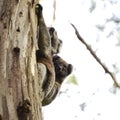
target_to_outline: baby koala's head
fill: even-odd
[[[56,31],[55,28],[51,27],[49,28],[48,29],[51,37],[51,41],[52,53],[55,54],[59,53],[62,46],[62,40],[59,39]]]

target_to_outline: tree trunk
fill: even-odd
[[[40,85],[38,80],[36,59],[36,55],[35,55],[37,47],[37,43],[36,39],[37,33],[37,18],[35,12],[35,6],[38,1],[39,0],[0,0],[0,120],[42,120],[41,105],[40,90]]]

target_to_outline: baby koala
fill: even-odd
[[[48,28],[51,38],[51,42],[52,50],[52,54],[56,54],[60,52],[62,45],[62,40],[59,39],[57,34],[57,30],[56,32],[55,28],[51,27]]]
[[[67,62],[57,55],[55,55],[54,57],[53,55],[53,60],[55,71],[55,82],[53,87],[47,96],[43,99],[42,103],[42,107],[43,106],[50,104],[56,97],[60,89],[63,82],[68,75],[70,75],[71,71],[72,73],[73,67],[72,65],[67,63]]]

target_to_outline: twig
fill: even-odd
[[[53,3],[53,10],[54,8],[53,15],[53,19],[52,24],[53,24],[56,18],[56,0],[54,0]]]
[[[85,41],[80,35],[76,27],[71,23],[70,23],[73,28],[74,28],[76,35],[81,42],[85,45],[88,50],[95,59],[102,67],[104,69],[105,73],[109,74],[113,80],[116,87],[120,87],[120,86],[116,79],[115,75],[111,72],[109,70],[106,65],[102,63],[102,62],[98,57],[94,51],[92,49]]]

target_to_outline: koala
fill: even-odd
[[[62,41],[59,39],[58,38],[56,30],[52,27],[48,28],[47,27],[44,20],[42,12],[43,9],[41,5],[39,4],[37,4],[35,8],[36,16],[37,14],[38,28],[38,33],[37,38],[38,48],[39,48],[36,52],[36,57],[38,72],[38,78],[42,89],[41,93],[42,105],[43,106],[50,104],[55,98],[57,94],[58,93],[62,83],[67,76],[72,72],[72,66],[73,65],[69,64],[56,54],[60,52],[60,49],[62,45]]]
[[[43,99],[42,104],[42,106],[45,106],[50,104],[56,97],[58,93],[65,78],[70,74],[71,74],[72,70],[73,70],[73,66],[72,65],[67,63],[67,62],[57,55],[53,56],[53,61],[55,69],[55,82],[53,87],[47,96]]]
[[[55,28],[51,27],[49,28],[48,28],[51,38],[52,54],[56,54],[60,52],[62,45],[62,40],[59,39],[56,31]]]
[[[51,38],[48,28],[46,26],[43,16],[42,11],[43,9],[41,5],[39,4],[37,4],[35,8],[36,16],[37,14],[38,28],[38,34],[37,38],[38,46],[39,50],[36,51],[36,58],[38,66],[38,71],[42,71],[40,65],[42,64],[46,67],[44,67],[46,70],[45,69],[46,73],[45,72],[43,77],[42,75],[42,81],[40,82],[43,82],[42,87],[41,85],[43,92],[44,90],[44,95],[42,96],[47,96],[51,90],[55,82],[55,73],[54,66],[52,58],[53,57],[52,50],[51,42]]]

